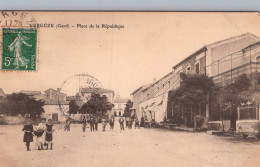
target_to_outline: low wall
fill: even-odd
[[[20,124],[24,123],[24,119],[25,121],[24,117],[18,116],[3,116],[5,117],[1,117],[0,120],[0,124],[10,124],[8,125],[16,124]]]
[[[223,121],[212,121],[208,122],[208,130],[223,131],[222,122]],[[224,120],[223,123],[224,127],[224,131],[228,131],[230,129],[230,125],[231,121],[229,120]]]

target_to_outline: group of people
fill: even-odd
[[[136,117],[134,118],[130,117],[126,117],[125,120],[122,116],[119,118],[119,122],[121,131],[124,130],[124,121],[127,129],[132,129],[133,125],[135,126],[135,129],[140,127],[139,119]],[[86,130],[87,124],[89,121],[90,127],[90,131],[93,132],[98,130],[98,121],[97,117],[92,116],[87,122],[87,120],[85,116],[84,115],[81,121],[82,123],[82,129],[84,133]],[[106,127],[109,122],[110,128],[110,130],[113,130],[114,128],[115,122],[115,118],[113,114],[108,121],[105,117],[102,117],[101,121],[102,125],[102,131],[106,131]]]
[[[93,116],[92,116],[89,121],[90,127],[90,131],[93,132],[98,130],[98,122],[99,122],[97,117]],[[87,123],[88,122],[85,116],[82,119],[82,129],[84,133],[86,131]],[[106,129],[107,121],[105,117],[102,117],[101,121],[102,125],[102,130],[105,131]],[[110,120],[109,121],[110,129],[113,129],[114,127],[114,123],[115,119],[114,116],[111,116]]]
[[[45,118],[42,118],[40,124],[39,122],[38,126],[33,127],[31,120],[29,119],[26,120],[26,123],[23,128],[22,131],[24,131],[24,136],[23,140],[26,144],[27,151],[30,151],[30,143],[33,142],[33,137],[36,136],[36,141],[38,148],[38,150],[43,150],[44,148],[42,147],[46,146],[46,150],[48,150],[50,145],[50,150],[52,150],[53,146],[53,135],[54,129],[52,121],[52,119],[48,119],[47,124]]]
[[[91,117],[89,121],[90,125],[90,128],[91,132],[97,131],[98,129],[98,118],[93,116],[94,117]],[[87,125],[87,118],[86,120],[85,115],[82,120],[82,126],[83,132],[85,132]]]
[[[36,126],[33,126],[31,121],[30,119],[26,119],[26,123],[23,128],[22,131],[24,131],[24,136],[23,140],[26,144],[27,151],[30,151],[30,143],[33,142],[33,141],[34,135],[36,139],[36,143],[38,147],[38,150],[44,150],[44,145],[48,151],[49,147],[51,151],[53,148],[53,132],[55,131],[53,125],[52,119],[48,119],[47,124],[45,118],[42,118],[40,123]],[[127,129],[132,129],[133,123],[135,127],[136,128],[140,128],[140,126],[139,121],[137,117],[135,118],[129,117],[123,118],[122,115],[119,119],[120,129],[122,132],[125,128],[124,127],[125,124]],[[85,115],[82,119],[82,128],[83,132],[85,132],[87,127],[87,123],[89,122],[90,126],[90,131],[93,132],[98,130],[98,118],[94,116],[93,115],[88,122],[86,118]],[[109,123],[111,131],[112,129],[113,131],[115,122],[115,117],[112,115],[108,121],[104,116],[101,120],[102,126],[102,130],[105,131],[107,123]],[[70,126],[71,122],[67,119],[64,126],[64,131],[70,131]]]
[[[135,125],[135,129],[137,128],[141,128],[140,127],[139,119],[136,117],[134,118],[130,117],[126,117],[125,120],[123,120],[125,119],[121,116],[119,120],[120,125],[120,129],[121,131],[124,130],[124,121],[126,122],[126,128],[131,129],[132,129],[133,124]]]

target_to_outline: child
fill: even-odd
[[[30,148],[30,142],[33,142],[33,127],[30,120],[26,120],[26,126],[25,124],[22,130],[23,132],[24,130],[24,137],[23,141],[26,143],[27,151],[31,151]]]
[[[44,136],[45,128],[46,130],[45,118],[42,118],[41,123],[38,123],[40,124],[36,127],[36,131],[34,133],[36,136],[36,141],[38,146],[38,150],[43,150]]]
[[[50,150],[52,150],[53,146],[53,134],[54,130],[52,122],[52,119],[48,119],[48,123],[46,125],[46,133],[45,140],[47,144],[46,146],[47,146],[46,150],[48,150],[48,147],[50,143]]]

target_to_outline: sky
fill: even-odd
[[[50,12],[27,12],[26,17],[20,20],[25,23],[34,17],[36,23],[56,24],[69,24],[70,28],[39,28],[38,33],[38,58],[37,71],[28,72],[24,71],[0,71],[0,86],[6,94],[23,90],[38,90],[43,92],[49,88],[59,88],[66,79],[77,74],[89,74],[101,82],[104,88],[113,90],[123,98],[129,98],[131,93],[140,86],[153,82],[153,78],[159,79],[171,71],[173,66],[203,46],[214,42],[249,32],[260,37],[260,18],[258,13],[241,13],[237,12],[233,13],[207,13],[177,12],[179,13],[159,12]],[[77,28],[77,24],[86,25],[94,24],[92,25],[113,24],[122,25],[125,27],[120,29],[114,28],[109,29],[103,28]],[[2,26],[5,20],[17,18],[17,16],[6,18],[0,17]]]

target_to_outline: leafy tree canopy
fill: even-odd
[[[96,93],[92,93],[91,97],[87,102],[83,104],[79,111],[81,113],[98,114],[102,115],[106,114],[108,110],[112,110],[113,105],[112,103],[108,101],[107,97],[105,95],[101,96],[101,95]]]
[[[77,114],[78,110],[79,110],[79,106],[76,104],[75,100],[71,100],[69,103],[69,113],[72,114]]]
[[[172,96],[173,103],[178,104],[176,105],[195,104],[200,104],[207,103],[207,95],[211,93],[212,93],[215,88],[215,87],[214,83],[212,79],[205,75],[199,74],[182,74],[181,77],[182,81],[179,88],[173,91]]]
[[[32,118],[35,118],[38,114],[38,116],[42,114],[44,111],[43,107],[44,103],[43,101],[39,101],[34,99],[35,98],[30,98],[30,97],[22,93],[14,93],[12,94],[7,96],[5,100],[1,102],[0,107],[0,111],[1,113],[10,115],[14,116],[19,114],[23,115],[28,114],[30,114]]]
[[[124,112],[126,117],[130,117],[131,115],[131,110],[130,110],[133,106],[133,102],[132,104],[131,100],[128,100],[126,104],[126,106]]]

